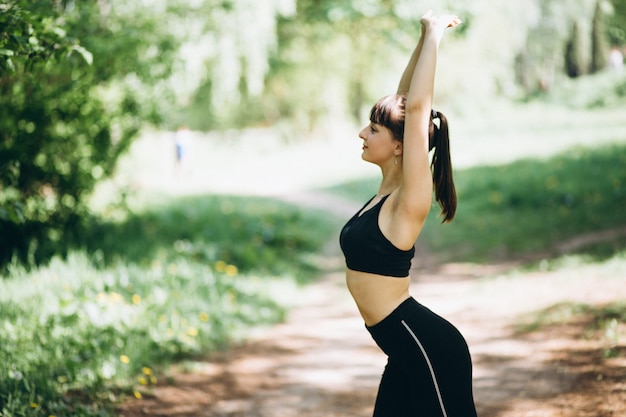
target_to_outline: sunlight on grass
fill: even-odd
[[[300,285],[316,275],[310,255],[320,251],[335,226],[330,217],[266,199],[217,196],[204,196],[164,200],[139,207],[123,219],[117,218],[108,223],[95,224],[84,238],[86,250],[71,252],[67,259],[53,258],[47,266],[30,268],[11,263],[0,284],[0,394],[6,403],[4,413],[22,415],[25,404],[37,403],[37,409],[52,415],[90,415],[107,411],[100,408],[125,395],[140,397],[159,378],[170,363],[221,349],[246,338],[254,329],[279,322],[301,293]]]
[[[0,337],[3,341],[0,362],[0,374],[10,378],[0,378],[0,391],[15,398],[22,396],[33,397],[51,413],[61,413],[66,405],[56,399],[58,394],[80,389],[83,395],[96,400],[116,386],[149,385],[170,361],[225,347],[229,343],[244,337],[249,328],[274,323],[283,319],[288,297],[296,291],[295,282],[289,278],[234,275],[184,260],[163,265],[157,262],[148,269],[121,265],[103,270],[95,268],[91,260],[83,254],[75,253],[66,262],[55,258],[49,266],[29,272],[14,266],[11,279],[0,281],[0,302],[2,306]]]

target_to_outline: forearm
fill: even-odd
[[[419,39],[418,44],[415,48],[405,69],[403,73],[398,86],[397,93],[398,94],[404,95],[408,93],[415,68],[419,59],[423,47],[425,31],[423,25],[422,27],[421,34]]]
[[[429,112],[432,105],[434,90],[436,66],[439,41],[435,35],[427,31],[422,38],[419,55],[414,68],[410,77],[410,86],[407,93],[406,112],[424,111]]]

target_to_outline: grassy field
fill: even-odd
[[[175,199],[150,194],[141,208],[135,209],[123,220],[95,224],[89,236],[85,236],[86,250],[72,253],[67,259],[54,258],[49,265],[33,269],[14,264],[0,283],[0,416],[81,416],[108,415],[112,402],[126,395],[142,396],[141,392],[157,382],[169,364],[220,349],[245,338],[253,329],[281,321],[286,310],[296,298],[298,286],[315,276],[314,260],[336,226],[327,217],[263,198],[216,196],[189,196]]]

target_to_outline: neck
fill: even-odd
[[[399,165],[393,167],[386,172],[383,169],[383,176],[378,192],[378,196],[391,194],[395,190],[401,185],[401,171],[402,170],[398,169]]]

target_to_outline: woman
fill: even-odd
[[[340,239],[347,266],[347,285],[371,335],[389,358],[381,380],[374,410],[374,417],[391,417],[415,416],[476,417],[472,391],[471,360],[465,340],[455,327],[419,303],[409,295],[409,270],[415,243],[430,209],[434,184],[436,198],[441,207],[444,223],[453,219],[456,208],[456,198],[451,172],[446,119],[439,113],[431,110],[438,48],[445,29],[462,23],[457,16],[434,17],[430,11],[421,18],[422,32],[418,44],[401,79],[397,94],[383,98],[372,108],[369,125],[358,134],[363,141],[362,159],[380,166],[383,177],[378,192],[342,229]],[[428,154],[434,146],[432,173]],[[432,118],[439,119],[439,127],[433,124]]]

